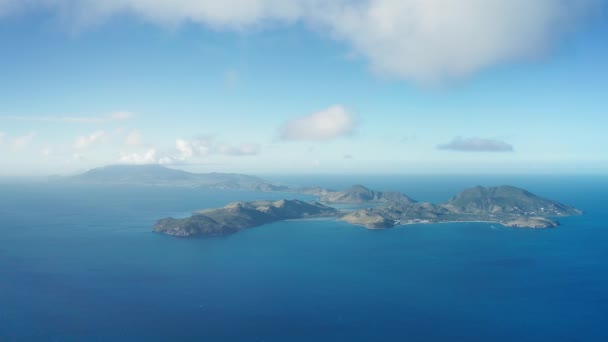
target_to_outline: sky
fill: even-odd
[[[0,176],[70,174],[109,164],[159,164],[200,172],[237,172],[258,174],[357,173],[413,174],[430,173],[523,173],[600,174],[608,172],[608,39],[608,2],[597,0],[222,0],[0,0]]]

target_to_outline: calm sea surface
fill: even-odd
[[[381,190],[399,190],[421,201],[442,201],[468,186],[509,184],[524,187],[532,192],[576,206],[586,211],[584,216],[561,219],[562,227],[548,230],[509,229],[493,224],[469,223],[406,226],[377,232],[334,221],[293,221],[261,226],[225,238],[179,239],[150,232],[155,220],[168,216],[182,217],[199,208],[222,206],[234,200],[275,199],[297,195],[229,191],[225,192],[178,188],[110,186],[63,186],[59,184],[0,182],[0,341],[169,341],[174,340],[233,341],[608,341],[608,177],[441,177],[437,176],[377,177],[319,177],[276,177],[272,180],[288,184],[341,188],[358,183]]]

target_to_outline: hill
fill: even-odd
[[[357,204],[372,202],[381,203],[393,202],[406,203],[415,203],[416,201],[401,193],[397,192],[384,192],[371,190],[362,185],[355,185],[348,189],[343,191],[326,191],[319,194],[320,201],[326,203],[334,203]]]
[[[467,189],[461,192],[444,204],[444,207],[453,212],[459,213],[482,214],[514,214],[526,216],[558,216],[577,215],[582,213],[579,210],[567,205],[535,195],[523,189],[511,186],[487,187],[476,186],[476,187]]]
[[[184,237],[197,236],[219,236],[231,234],[244,229],[282,220],[334,216],[338,213],[336,209],[317,203],[308,202],[297,200],[280,200],[274,201],[234,202],[222,208],[202,210],[194,213],[191,217],[183,219],[166,218],[159,220],[154,227],[154,231],[165,234]]]

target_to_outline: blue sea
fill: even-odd
[[[422,176],[276,177],[272,180],[286,184],[323,186],[341,188],[360,183],[379,190],[398,190],[422,201],[444,201],[467,186],[511,184],[585,210],[586,215],[560,219],[562,227],[546,230],[510,229],[487,223],[459,223],[405,226],[377,232],[330,220],[290,221],[267,225],[222,238],[182,239],[151,233],[153,222],[167,216],[182,217],[199,208],[222,206],[234,200],[308,198],[292,194],[241,192],[159,187],[62,185],[45,182],[0,181],[0,341],[478,341],[608,341],[608,177],[542,176]]]

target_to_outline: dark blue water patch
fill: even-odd
[[[275,223],[221,238],[203,239],[179,239],[152,233],[151,226],[159,218],[245,199],[280,198],[281,194],[203,191],[195,189],[92,187],[62,189],[52,185],[3,185],[0,192],[0,340],[112,340],[301,341],[365,341],[388,340],[434,341],[454,340],[469,341],[600,341],[608,339],[608,258],[606,220],[608,216],[601,203],[608,190],[606,183],[590,183],[586,178],[557,189],[554,182],[532,181],[539,192],[559,195],[560,199],[586,209],[585,216],[560,219],[562,227],[545,230],[513,229],[482,223],[460,223],[404,226],[376,232],[333,220],[306,220]],[[444,180],[438,178],[436,192],[445,191]],[[382,181],[371,178],[369,184]]]

